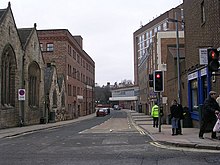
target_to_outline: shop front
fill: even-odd
[[[207,67],[206,67],[194,71],[189,74],[188,75],[188,105],[192,120],[193,120],[193,126],[195,127],[199,127],[200,120],[202,115],[201,111],[204,101],[208,96],[208,92],[210,91],[211,87],[211,76],[208,71]]]

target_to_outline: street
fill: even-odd
[[[211,152],[202,152],[198,150],[183,149],[179,148],[160,147],[160,145],[155,145],[149,136],[145,134],[133,124],[126,110],[114,111],[112,110],[110,115],[103,117],[94,117],[90,119],[80,121],[67,125],[29,133],[0,139],[0,165],[41,165],[46,164],[61,165],[113,165],[111,164],[120,165],[136,165],[149,164],[153,165],[160,164],[166,165],[179,164],[195,165],[218,164],[220,163],[219,153]]]

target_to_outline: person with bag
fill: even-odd
[[[213,132],[220,132],[220,113],[216,113],[217,121],[213,129]]]
[[[214,91],[210,91],[209,93],[209,97],[204,101],[203,110],[204,115],[203,115],[202,119],[199,133],[199,137],[200,139],[204,139],[203,135],[204,135],[205,132],[208,125],[209,124],[213,125],[212,126],[213,129],[216,122],[217,122],[216,113],[219,113],[220,109],[220,108],[217,102],[216,103],[217,93]],[[217,133],[212,130],[211,138],[216,139],[217,139],[216,134]]]
[[[151,115],[153,118],[153,127],[155,127],[155,125],[158,129],[158,125],[159,111],[159,107],[155,101],[155,104],[152,108]]]

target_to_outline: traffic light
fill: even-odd
[[[153,74],[149,74],[149,87],[153,87]]]
[[[154,85],[153,83],[154,88],[154,92],[162,92],[164,89],[164,78],[163,71],[158,70],[154,71],[154,75],[153,73],[154,79]]]
[[[207,49],[208,57],[208,68],[210,72],[213,72],[218,71],[219,65],[219,51],[218,53],[217,49],[213,49],[214,48],[210,49]]]

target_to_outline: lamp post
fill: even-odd
[[[182,21],[178,21],[177,11],[176,13],[175,11],[175,19],[170,19],[169,17],[168,21],[171,22],[175,22],[176,28],[176,47],[177,53],[176,51],[177,63],[177,71],[178,91],[177,97],[178,99],[178,103],[181,104],[181,79],[180,75],[181,77],[180,72],[180,60],[179,45],[179,37],[178,22],[184,23]]]

